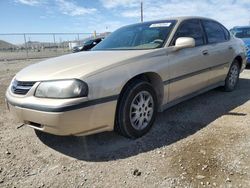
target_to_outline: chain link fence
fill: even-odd
[[[94,33],[10,33],[6,34],[0,33],[0,61],[16,60],[29,59],[40,58],[44,58],[58,56],[65,54],[71,53],[73,47],[78,45],[82,45],[84,41],[93,38],[100,36],[106,36],[106,34]]]

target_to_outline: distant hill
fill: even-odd
[[[0,40],[0,49],[4,49],[15,48],[16,46],[12,44],[2,40]]]

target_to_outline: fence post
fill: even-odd
[[[80,42],[80,40],[79,33],[77,34],[78,38],[78,44],[81,45]]]
[[[26,52],[26,56],[28,59],[28,50],[26,38],[26,34],[24,32],[23,37],[24,35],[25,48]]]
[[[55,50],[57,51],[55,38],[55,33],[53,33],[53,38]]]

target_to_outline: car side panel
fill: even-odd
[[[228,42],[219,43],[208,45],[207,44],[208,50],[208,54],[211,67],[210,72],[209,80],[209,84],[213,84],[222,81],[224,81],[227,75],[230,65],[232,62],[234,58],[234,54],[233,45],[231,41],[226,41]]]
[[[212,67],[216,68],[211,65],[211,60],[202,54],[203,50],[207,49],[206,45],[200,47],[184,49],[179,51],[174,51],[172,47],[168,47],[149,51],[149,53],[129,60],[128,62],[124,62],[123,64],[95,74],[81,78],[89,84],[89,94],[88,99],[90,100],[105,97],[119,95],[122,89],[129,80],[138,75],[143,73],[152,72],[158,74],[160,77],[164,86],[163,96],[164,94],[163,105],[176,99],[207,87],[211,85],[209,81]],[[240,47],[235,47],[235,53],[244,55],[244,53]],[[224,74],[229,70],[225,70]]]
[[[169,71],[170,75],[169,86],[169,91],[168,102],[172,101],[176,99],[184,96],[208,86],[209,72],[209,62],[203,54],[202,52],[206,49],[203,45],[199,47],[183,49],[175,52],[172,52],[169,56]]]

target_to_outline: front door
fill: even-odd
[[[168,55],[169,61],[169,70],[170,76],[169,83],[169,88],[168,103],[179,98],[183,97],[196,91],[198,91],[208,86],[209,72],[210,61],[207,55],[207,47],[205,44],[205,38],[203,30],[201,24],[200,20],[196,19],[187,20],[182,23],[177,30],[172,42],[172,45],[175,45],[176,38],[183,37],[191,37],[195,39],[195,47],[191,48],[182,49],[172,53]]]

